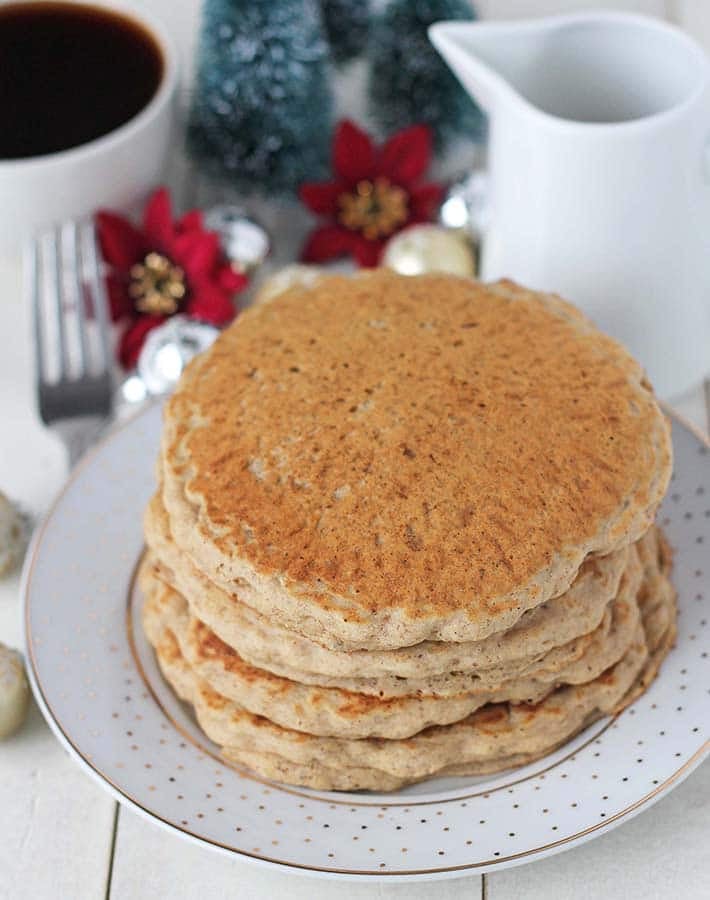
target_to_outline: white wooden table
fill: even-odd
[[[118,805],[67,757],[34,707],[22,732],[0,745],[0,900],[134,900],[166,898],[226,898],[319,897],[486,898],[490,900],[621,897],[625,900],[678,897],[688,900],[710,899],[710,765],[704,765],[669,796],[631,822],[583,846],[546,861],[482,877],[472,876],[436,885],[359,885],[270,872],[238,859],[228,859],[173,836]],[[66,475],[62,449],[38,423],[34,410],[29,311],[21,296],[19,267],[0,264],[0,488],[38,516],[46,508]],[[0,580],[0,641],[16,646],[22,645],[17,576]],[[706,400],[701,389],[676,404],[680,412],[702,428],[708,428]]]

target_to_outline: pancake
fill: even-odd
[[[582,657],[559,669],[544,664],[527,677],[493,686],[479,683],[474,676],[466,693],[443,697],[414,693],[387,700],[337,688],[308,686],[274,675],[245,662],[204,624],[190,617],[187,604],[182,596],[156,578],[149,565],[142,569],[140,582],[147,599],[143,609],[143,622],[146,633],[157,642],[166,627],[177,640],[181,653],[196,675],[217,692],[253,713],[267,717],[279,725],[317,735],[360,738],[365,737],[404,738],[416,733],[431,725],[457,722],[487,703],[506,701],[539,702],[559,684],[586,682],[598,676],[626,652],[637,628],[639,615],[635,599],[641,582],[641,567],[634,553],[634,563],[625,573],[620,592],[598,629],[589,636]]]
[[[333,650],[387,650],[429,641],[476,642],[511,628],[527,611],[566,591],[589,555],[607,555],[637,540],[648,529],[668,483],[671,461],[669,429],[639,366],[620,345],[598,332],[582,314],[555,296],[527,291],[509,282],[486,285],[449,276],[406,277],[380,271],[359,278],[326,277],[310,288],[289,290],[272,303],[246,312],[188,367],[166,409],[161,458],[162,495],[175,544],[209,580],[277,624]]]
[[[468,673],[486,674],[489,685],[525,674],[555,648],[559,666],[578,658],[584,650],[583,642],[574,640],[595,630],[600,624],[611,599],[615,598],[628,556],[628,547],[606,557],[586,560],[568,592],[525,613],[511,629],[478,642],[456,643],[429,642],[389,651],[334,651],[274,624],[247,605],[216,587],[181,554],[171,539],[167,517],[157,494],[146,509],[145,534],[151,553],[149,558],[160,578],[185,596],[195,617],[204,622],[248,663],[302,683],[339,687],[377,696],[398,696],[410,689],[403,686],[404,678],[419,691],[445,695],[460,693],[469,683]]]
[[[157,658],[165,676],[181,698],[193,704],[201,727],[230,760],[243,763],[262,775],[325,790],[389,790],[439,774],[483,774],[531,761],[553,750],[595,720],[620,710],[653,679],[674,638],[675,628],[674,594],[669,585],[657,595],[645,592],[639,624],[630,648],[617,663],[589,683],[558,688],[537,704],[492,703],[453,725],[433,726],[401,741],[372,738],[356,740],[316,736],[278,726],[265,717],[252,714],[213,690],[198,677],[182,656],[177,640],[167,628],[155,642]],[[648,626],[659,621],[650,612],[661,607],[667,611],[667,625],[664,632]],[[669,584],[664,573],[657,578],[656,587]]]
[[[176,639],[167,629],[156,647],[157,657],[166,678],[180,696],[194,705],[198,721],[209,738],[228,750],[229,759],[241,759],[241,753],[251,754],[250,763],[257,772],[261,771],[257,758],[261,753],[274,754],[299,765],[315,765],[342,772],[354,767],[373,769],[398,780],[392,787],[433,776],[453,765],[473,774],[480,763],[490,768],[514,755],[542,755],[566,740],[592,720],[613,710],[633,684],[648,656],[641,629],[624,658],[596,681],[581,686],[560,688],[537,705],[498,704],[485,707],[453,725],[435,726],[403,740],[386,740],[375,738],[355,740],[316,736],[278,726],[265,717],[253,715],[216,692],[198,678],[181,655]],[[358,786],[381,790],[376,782]]]
[[[193,706],[199,723],[228,759],[268,777],[322,789],[386,791],[439,774],[485,774],[529,762],[555,749],[594,720],[620,710],[650,684],[675,638],[675,595],[669,580],[671,552],[653,522],[671,473],[669,427],[640,368],[620,345],[600,333],[582,314],[556,296],[528,291],[508,281],[487,285],[443,275],[410,278],[378,270],[347,278],[325,275],[245,314],[187,368],[165,410],[156,493],[144,516],[148,549],[138,577],[144,594],[143,627],[167,681]]]
[[[225,747],[222,752],[226,759],[249,768],[269,779],[309,787],[313,789],[347,791],[371,790],[381,792],[393,791],[411,782],[371,768],[347,766],[332,768],[313,760],[306,763],[297,763],[273,753],[261,751],[257,753]],[[433,776],[460,775],[483,775],[527,764],[538,758],[535,754],[518,754],[505,759],[487,762],[482,760],[459,767],[451,766],[436,772]]]

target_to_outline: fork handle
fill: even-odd
[[[76,464],[86,451],[98,438],[109,421],[103,417],[95,417],[84,416],[75,418],[64,419],[56,423],[54,427],[65,446],[67,450],[70,471]]]

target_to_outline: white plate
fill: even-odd
[[[550,855],[608,830],[654,802],[692,771],[710,750],[710,610],[710,452],[700,438],[678,422],[673,423],[676,471],[661,517],[676,553],[674,579],[680,595],[679,639],[650,690],[620,716],[597,723],[559,751],[531,765],[486,778],[438,779],[388,795],[329,793],[279,786],[225,763],[163,682],[137,623],[140,599],[132,581],[142,549],[141,515],[154,486],[154,467],[161,425],[159,408],[153,407],[119,429],[79,466],[53,507],[29,552],[24,575],[26,637],[30,676],[38,702],[57,736],[79,763],[120,799],[173,831],[210,846],[260,862],[315,873],[386,880],[456,876],[469,871],[486,872]]]

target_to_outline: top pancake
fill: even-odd
[[[607,554],[637,539],[649,527],[669,479],[671,456],[668,426],[638,365],[620,345],[598,332],[582,314],[558,298],[526,291],[509,282],[485,285],[449,276],[404,277],[382,271],[356,278],[330,277],[307,289],[290,290],[269,305],[248,311],[188,368],[167,407],[162,452],[163,496],[175,542],[217,585],[232,592],[248,584],[251,604],[296,631],[318,632],[324,645],[340,648],[395,648],[425,640],[476,641],[511,626],[525,611],[566,590],[587,554]]]

